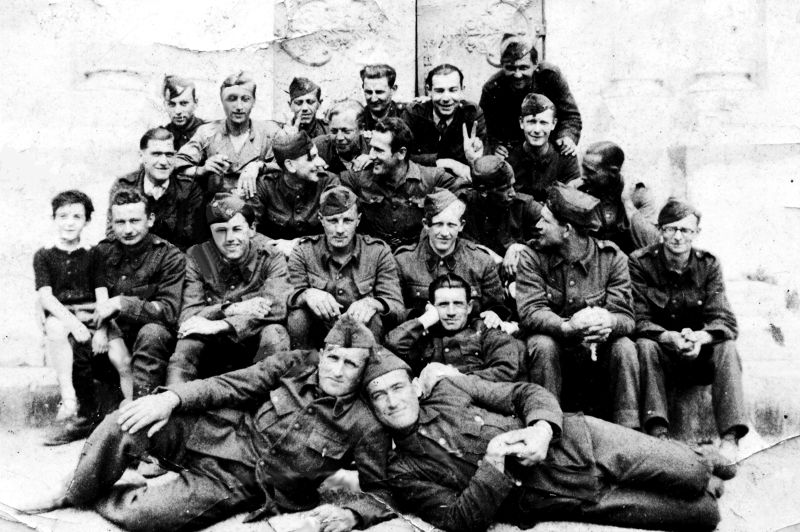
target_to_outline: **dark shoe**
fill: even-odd
[[[43,445],[48,446],[54,446],[66,444],[79,440],[87,438],[96,427],[98,423],[87,418],[78,416],[59,422],[49,430],[44,436]]]
[[[735,477],[737,471],[737,467],[736,463],[732,463],[723,456],[715,446],[711,445],[703,445],[696,450],[701,455],[703,459],[712,469],[713,474],[723,480],[729,480]]]
[[[148,456],[140,462],[137,468],[137,473],[147,479],[159,477],[167,473],[167,470],[161,466],[156,458]]]

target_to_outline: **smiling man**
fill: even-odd
[[[438,363],[431,366],[434,371],[412,381],[408,365],[392,354],[382,350],[371,357],[363,379],[363,387],[379,421],[389,429],[395,444],[389,460],[387,483],[397,499],[401,511],[409,512],[448,532],[482,532],[494,522],[505,522],[527,530],[542,521],[562,520],[672,531],[713,531],[720,519],[715,493],[720,493],[721,480],[712,474],[721,459],[714,453],[703,458],[681,443],[662,441],[583,414],[563,414],[554,397],[537,384],[489,382],[473,375],[462,375]]]
[[[511,382],[516,380],[525,354],[524,344],[499,329],[489,329],[482,319],[474,315],[474,305],[469,284],[456,274],[448,273],[433,280],[429,288],[428,302],[424,313],[417,318],[409,320],[388,333],[384,345],[408,363],[413,369],[413,374],[418,375],[428,363],[437,362],[450,365],[465,374],[477,375],[486,380]]]
[[[365,113],[363,105],[353,99],[346,99],[332,104],[327,116],[330,123],[330,133],[316,137],[313,141],[319,152],[320,157],[327,163],[329,172],[339,174],[346,170],[360,171],[371,161],[369,155],[369,143],[362,133],[363,122]]]
[[[288,300],[290,310],[288,326],[293,348],[317,347],[323,335],[340,316],[347,315],[368,326],[376,340],[380,341],[385,330],[398,322],[404,310],[398,275],[391,251],[387,244],[375,238],[357,234],[357,227],[361,217],[356,196],[351,190],[343,186],[331,186],[321,194],[319,216],[324,234],[303,238],[293,251],[289,260],[289,277],[294,289]]]
[[[390,441],[369,409],[359,398],[359,387],[366,364],[376,346],[367,327],[345,317],[328,333],[323,351],[290,351],[264,360],[253,366],[216,377],[170,386],[167,391],[132,402],[106,418],[87,443],[72,476],[54,493],[41,493],[25,506],[42,510],[68,505],[92,509],[126,530],[143,531],[199,530],[243,511],[253,511],[246,520],[250,521],[284,512],[309,510],[320,504],[318,489],[323,480],[339,469],[356,463],[361,489],[374,490],[384,500],[391,501],[388,494],[378,489],[378,481],[384,478]],[[369,497],[353,497],[342,506],[320,505],[311,514],[335,532],[346,532],[357,526],[366,528],[392,512]],[[130,465],[146,451],[172,465],[178,475],[154,484],[112,487]]]
[[[266,163],[273,159],[272,142],[283,131],[277,122],[251,120],[250,116],[256,102],[256,84],[253,76],[246,72],[240,71],[225,78],[220,87],[220,99],[226,119],[213,121],[200,127],[190,141],[179,150],[176,170],[194,179],[205,190],[207,200],[211,200],[216,192],[230,192],[237,189],[247,199],[255,194],[259,176],[265,169]]]
[[[246,367],[277,352],[290,349],[288,335],[282,323],[286,317],[286,298],[289,292],[288,275],[284,256],[268,239],[254,231],[255,217],[251,207],[238,197],[219,192],[205,210],[211,234],[210,241],[192,247],[187,252],[187,269],[178,333],[179,339],[168,366],[167,383],[174,384]]]
[[[485,141],[486,132],[483,113],[478,105],[463,98],[464,80],[462,71],[454,65],[442,64],[433,68],[426,77],[425,90],[430,99],[407,106],[401,116],[411,130],[415,141],[411,154],[412,160],[424,165],[441,167],[460,177],[468,180],[470,176],[469,169],[471,154],[465,151],[464,129],[474,132],[471,136]]]
[[[699,233],[700,212],[686,202],[672,199],[661,210],[658,221],[662,242],[634,252],[630,258],[630,269],[635,302],[637,346],[642,374],[644,427],[651,435],[664,436],[669,432],[666,386],[712,384],[712,400],[721,442],[720,451],[732,465],[737,460],[738,440],[748,432],[746,411],[744,406],[740,358],[736,349],[737,322],[726,296],[723,277],[719,261],[710,253],[693,247],[693,241]]]
[[[396,80],[396,70],[388,64],[374,64],[364,66],[359,73],[362,81],[362,88],[367,110],[364,119],[364,129],[371,132],[378,122],[387,118],[399,117],[407,104],[394,101],[394,94],[397,89]]]
[[[175,343],[174,331],[180,307],[185,270],[185,257],[177,248],[165,240],[149,232],[155,221],[148,197],[135,190],[120,190],[111,199],[111,223],[115,236],[114,240],[104,240],[95,248],[97,263],[95,287],[107,287],[110,299],[97,303],[93,323],[97,327],[108,326],[113,320],[115,332],[110,339],[121,336],[132,356],[131,365],[134,399],[146,395],[165,381],[167,364]],[[86,407],[87,417],[76,418],[48,436],[48,443],[52,445],[64,443],[87,437],[100,420],[101,413],[93,386],[94,377],[104,378],[102,360],[93,360],[92,350],[80,350],[75,353],[73,364],[73,378],[78,402]]]
[[[329,133],[329,128],[327,123],[316,116],[322,102],[321,93],[321,87],[309,79],[302,77],[296,77],[291,82],[289,88],[289,106],[294,117],[293,122],[299,130],[304,131],[312,138]]]
[[[416,245],[402,246],[395,253],[405,305],[410,310],[410,316],[419,316],[424,312],[429,300],[429,288],[434,279],[447,273],[455,273],[468,282],[470,287],[470,296],[475,302],[475,312],[481,315],[489,327],[493,328],[502,326],[502,318],[507,318],[509,313],[504,304],[504,294],[495,263],[489,252],[471,241],[459,238],[464,225],[463,218],[466,205],[447,189],[435,189],[424,198],[425,233]]]
[[[500,53],[501,70],[488,79],[482,89],[480,105],[486,117],[487,133],[489,140],[489,151],[505,157],[512,149],[521,147],[523,136],[517,125],[521,103],[528,93],[539,93],[548,98],[555,106],[555,117],[558,121],[552,138],[562,155],[575,156],[582,126],[581,116],[566,79],[556,65],[539,60],[538,53],[530,40],[524,36],[507,34],[502,38]]]
[[[422,227],[424,197],[434,188],[439,186],[456,192],[467,185],[467,181],[459,179],[441,169],[418,165],[409,159],[413,136],[406,122],[398,118],[389,118],[376,125],[369,142],[372,165],[361,171],[346,171],[341,176],[342,184],[353,190],[359,198],[363,216],[360,228],[362,233],[384,240],[395,251],[399,246],[418,242]]]
[[[523,133],[523,142],[520,146],[510,148],[507,159],[513,170],[516,181],[515,186],[516,190],[530,195],[537,201],[542,202],[546,200],[547,188],[557,182],[567,183],[580,177],[580,169],[576,157],[562,154],[550,137],[556,125],[556,109],[552,101],[542,94],[532,93],[525,96],[520,107],[518,125]]]
[[[183,251],[192,245],[202,242],[208,233],[202,221],[203,204],[203,196],[201,188],[191,179],[173,172],[175,165],[175,150],[173,146],[174,137],[170,131],[164,128],[154,128],[147,131],[141,138],[139,143],[141,164],[139,169],[117,179],[112,186],[109,197],[114,197],[120,190],[136,190],[148,197],[154,217],[154,222],[150,232],[169,241]],[[109,208],[106,237],[110,239],[114,238],[114,230],[111,223],[111,213]]]
[[[162,94],[165,108],[171,121],[163,127],[171,132],[174,137],[174,145],[176,152],[191,139],[199,127],[207,122],[207,121],[196,116],[195,113],[198,101],[194,82],[175,75],[166,75],[162,87]]]

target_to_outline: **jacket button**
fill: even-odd
[[[445,352],[449,352],[450,350],[449,348],[445,348],[444,351]]]
[[[265,465],[265,461],[263,460],[259,460],[258,465],[263,467]]]
[[[294,426],[295,429],[298,430],[299,430],[301,426],[300,423],[295,423]]]

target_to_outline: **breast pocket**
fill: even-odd
[[[339,435],[323,429],[314,429],[310,435],[306,443],[308,462],[308,470],[316,472],[324,468],[329,467],[333,469],[338,468],[338,464],[342,461],[349,448],[348,443]]]
[[[657,308],[661,309],[665,309],[668,303],[669,299],[668,294],[664,291],[660,289],[656,288],[649,287],[645,289],[644,294],[650,305]]]
[[[328,288],[328,284],[329,280],[323,277],[313,274],[309,274],[309,283],[311,287],[317,289],[325,291],[329,291]]]
[[[545,297],[547,301],[549,307],[555,309],[559,309],[563,307],[565,302],[565,296],[563,291],[550,285],[545,285]]]
[[[359,298],[359,299],[372,294],[374,290],[375,286],[375,276],[370,276],[355,281],[356,288]]]

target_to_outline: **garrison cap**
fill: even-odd
[[[289,160],[296,159],[307,154],[314,146],[313,142],[305,131],[298,131],[300,132],[285,135],[277,138],[273,141],[273,152],[277,163],[283,168],[284,160]]]
[[[327,345],[334,345],[346,348],[361,348],[372,349],[376,347],[375,339],[371,331],[363,324],[355,320],[352,316],[346,314],[341,316],[331,329],[325,338],[324,343]]]
[[[294,100],[296,98],[312,92],[317,92],[321,97],[321,89],[319,85],[307,78],[303,77],[295,77],[289,85],[289,92],[290,100]]]
[[[520,110],[520,117],[531,115],[535,116],[549,109],[555,113],[555,107],[551,100],[542,94],[536,93],[530,93],[523,99]]]
[[[423,204],[425,218],[429,221],[458,199],[455,194],[444,188],[436,187],[433,191],[426,196]]]
[[[699,221],[701,216],[699,211],[690,204],[676,198],[670,198],[658,214],[658,225],[663,226],[680,220],[690,215],[695,215]]]
[[[320,205],[319,212],[321,216],[331,216],[345,212],[353,206],[357,204],[357,197],[351,189],[341,185],[329,185],[322,193],[320,197]]]
[[[496,155],[488,155],[479,157],[474,163],[472,170],[472,182],[474,188],[492,189],[510,184],[514,174],[513,170],[509,163],[502,158]]]
[[[212,201],[206,207],[206,217],[208,225],[216,223],[226,222],[232,218],[238,213],[242,213],[246,205],[245,201],[238,196],[228,193],[216,193]]]
[[[194,89],[196,84],[184,78],[174,75],[166,75],[163,82],[162,89],[162,94],[165,100],[170,100],[181,95],[186,89]]]
[[[600,221],[596,208],[600,201],[595,197],[561,183],[557,183],[548,188],[548,196],[546,205],[556,218],[564,222],[568,222],[587,231],[597,230],[600,226]]]
[[[363,387],[366,389],[370,382],[377,378],[382,376],[392,371],[400,369],[410,372],[411,368],[408,364],[384,347],[379,347],[370,357],[367,363],[362,380]]]
[[[529,54],[533,46],[529,39],[525,35],[504,34],[501,41],[500,60],[501,64],[506,63],[513,62],[521,59],[525,56]]]

